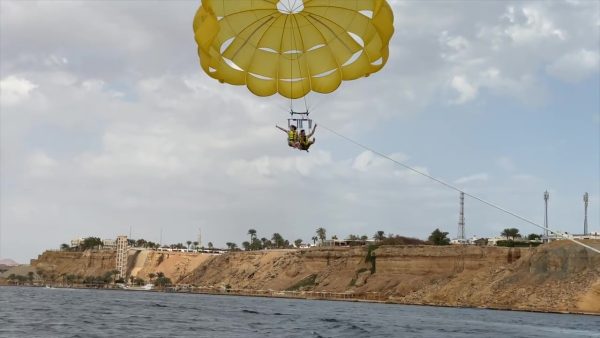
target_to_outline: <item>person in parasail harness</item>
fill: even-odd
[[[288,137],[288,145],[291,147],[299,149],[300,145],[298,132],[297,131],[297,127],[293,125],[290,126],[290,130],[281,127],[276,125],[277,128],[287,133]]]
[[[315,123],[315,125],[310,133],[307,136],[304,129],[301,130],[299,137],[299,148],[300,150],[304,150],[308,152],[308,150],[312,144],[314,144],[316,140],[316,138],[310,139],[314,134],[317,126]]]

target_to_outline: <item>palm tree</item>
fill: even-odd
[[[271,242],[272,241],[267,239],[265,243],[264,248],[269,249],[273,247],[273,243]]]
[[[313,236],[312,239],[313,240],[313,244],[316,244],[316,242],[319,238],[317,236]]]
[[[192,243],[192,241],[188,240],[187,242],[186,240],[187,248],[189,251],[190,246]]]
[[[208,248],[211,249],[213,248],[213,243],[212,242],[208,242]]]
[[[510,237],[511,238],[514,239],[513,240],[518,237],[521,237],[520,233],[519,235],[519,230],[516,228],[507,228],[502,231],[501,236],[503,236],[507,238],[508,241]]]
[[[197,249],[199,244],[199,242],[198,241],[194,241],[193,244],[194,249]]]
[[[34,274],[34,272],[33,271],[29,271],[28,273],[28,277],[27,278],[31,286],[33,284]]]
[[[520,233],[519,235],[519,230],[516,228],[507,228],[502,231],[501,235],[504,236],[509,240],[509,238],[512,238],[513,240],[518,237],[521,237]]]
[[[263,248],[261,240],[254,238],[250,244],[250,250],[259,250]]]
[[[378,231],[377,231],[373,237],[376,241],[383,241],[381,240],[385,239],[385,235],[384,231],[380,231],[382,230]]]
[[[248,231],[248,235],[250,235],[250,244],[256,237],[257,231],[254,229],[249,229]]]
[[[283,237],[278,233],[274,233],[272,237],[272,241],[273,241],[276,248],[281,248],[285,246],[285,241]]]
[[[246,241],[245,240],[242,244],[242,248],[243,247],[245,251],[249,251],[250,249],[250,242]]]
[[[317,236],[318,236],[321,241],[322,244],[325,239],[326,239],[326,229],[319,227],[316,231]]]

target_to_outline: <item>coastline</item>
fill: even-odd
[[[600,255],[596,255],[567,242],[556,242],[534,248],[513,248],[466,246],[432,246],[414,245],[340,248],[316,248],[304,250],[270,250],[229,252],[221,255],[210,255],[198,253],[160,252],[130,248],[126,276],[137,283],[156,284],[153,276],[163,274],[173,286],[157,291],[184,293],[363,302],[467,308],[478,308],[546,313],[600,314]],[[43,274],[29,281],[13,279],[12,284],[52,285],[58,287],[113,289],[115,278],[109,274],[114,270],[116,252],[105,250],[78,252],[45,252],[31,262],[31,270]],[[589,244],[600,245],[600,241]]]
[[[172,287],[161,289],[144,290],[142,289],[125,289],[118,287],[97,287],[75,286],[51,285],[6,285],[0,284],[0,287],[39,288],[61,289],[85,290],[106,291],[141,292],[158,293],[192,294],[215,296],[232,296],[247,297],[292,299],[322,301],[350,302],[357,303],[371,303],[395,305],[420,306],[449,308],[462,309],[475,309],[518,312],[559,314],[594,316],[600,316],[600,312],[574,311],[565,311],[538,309],[514,308],[509,307],[477,306],[460,305],[411,302],[403,302],[391,299],[362,298],[348,294],[342,294],[327,292],[315,292],[309,293],[305,292],[285,291],[253,290],[231,290],[226,291],[210,290],[203,288],[196,288],[201,290],[176,290]]]

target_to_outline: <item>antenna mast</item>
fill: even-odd
[[[460,209],[458,227],[458,234],[457,238],[460,240],[465,240],[465,227],[464,206],[464,193],[460,191]]]
[[[588,225],[587,218],[588,200],[589,196],[587,192],[586,192],[583,197],[584,205],[584,235],[588,235]]]
[[[549,192],[545,190],[544,195],[545,206],[544,223],[544,238],[545,238],[544,242],[547,243],[549,242],[548,235],[549,235],[548,228],[548,208]]]

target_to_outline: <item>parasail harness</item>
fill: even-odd
[[[313,124],[313,120],[309,118],[309,111],[300,112],[296,112],[292,110],[290,110],[290,118],[287,119],[288,123],[288,130],[293,125],[294,127],[295,125],[297,129],[304,129],[306,125],[308,130],[312,129]]]

